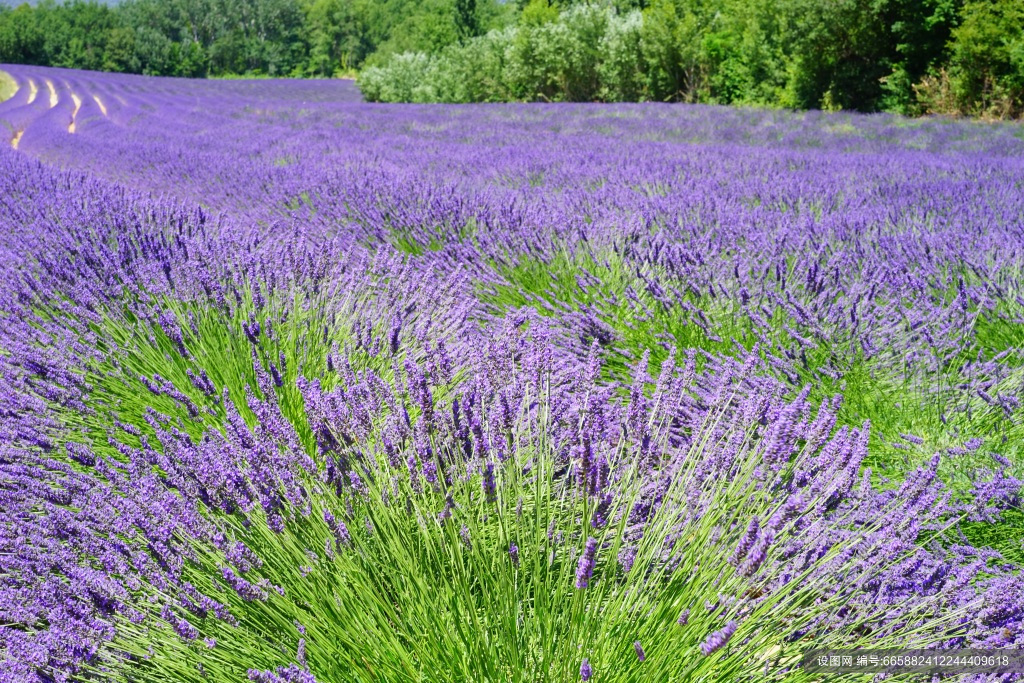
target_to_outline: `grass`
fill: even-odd
[[[14,96],[18,89],[17,83],[7,72],[0,70],[0,102],[4,102]]]

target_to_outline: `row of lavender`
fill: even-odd
[[[1,437],[0,654],[11,681],[86,678],[137,680],[474,680],[679,680],[750,675],[751,668],[793,678],[793,656],[809,645],[1021,645],[1024,589],[1010,554],[973,546],[960,531],[963,520],[995,521],[1019,504],[1024,293],[1020,281],[1024,225],[1024,142],[1013,127],[670,106],[393,107],[362,105],[350,85],[334,82],[201,83],[9,67],[21,89],[0,108],[13,145],[2,151]]]

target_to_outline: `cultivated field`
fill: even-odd
[[[1023,647],[1024,643],[1024,516],[1020,509],[1024,453],[1024,129],[1017,125],[673,105],[371,105],[345,81],[190,81],[7,66],[9,96],[0,113],[0,681],[615,681],[819,680],[797,664],[809,647]]]

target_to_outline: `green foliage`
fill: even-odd
[[[476,0],[455,0],[455,19],[458,32],[461,38],[467,38],[479,35],[480,31],[480,24]]]
[[[371,101],[499,101],[503,100],[588,101],[598,99],[601,94],[605,64],[604,55],[608,25],[617,16],[610,10],[590,5],[571,7],[562,13],[542,1],[530,3],[523,11],[522,22],[518,27],[492,31],[461,46],[452,46],[437,54],[409,54],[398,56],[380,66],[362,71],[360,82],[364,96]],[[410,98],[395,96],[414,90],[417,94]]]
[[[643,21],[640,12],[631,12],[625,16],[623,21],[610,21],[602,38],[598,51],[604,56],[598,68],[601,87],[598,96],[605,101],[620,101],[625,102],[645,99],[647,88],[644,71],[642,42]]]
[[[394,102],[429,102],[438,100],[433,84],[437,80],[433,75],[436,68],[436,61],[423,53],[406,53],[395,56],[389,63],[387,70],[371,67],[365,71],[361,81],[364,97],[371,101]],[[382,74],[378,79],[377,74]]]
[[[421,49],[421,56],[377,60],[361,77],[364,93],[370,100],[405,101],[398,94],[408,89],[384,85],[389,79],[419,80],[416,101],[676,101],[893,112],[914,114],[937,111],[1010,117],[1021,115],[1024,78],[1024,7],[1013,0],[979,0],[962,5],[961,0],[768,0],[760,4],[732,0],[655,0],[651,2],[555,3],[543,0],[522,3],[517,24],[440,49]]]
[[[9,11],[0,12],[0,62],[35,64],[88,69],[101,69],[109,62],[115,65],[123,51],[123,34],[116,34],[115,29],[119,27],[118,17],[112,9],[94,2],[75,0],[60,5],[48,0],[33,8],[26,4]],[[108,43],[113,38],[115,42],[111,60],[106,59]]]
[[[969,113],[999,116],[1020,116],[1024,110],[1024,5],[1016,0],[973,0],[964,5],[962,22],[953,32],[951,47],[950,74],[953,97],[957,108]]]
[[[511,18],[510,10],[497,0],[238,0],[128,0],[111,7],[93,0],[44,0],[35,6],[23,5],[15,9],[0,8],[0,62],[19,63],[150,74],[195,77],[236,75],[303,76],[329,76],[351,74],[369,59],[381,60],[406,51],[440,52],[445,47],[505,25]]]
[[[17,90],[17,85],[15,82],[6,72],[0,71],[0,102],[7,100],[15,94]]]
[[[447,51],[431,64],[438,100],[489,101],[505,99],[559,101],[635,101],[640,100],[778,104],[787,79],[785,46],[790,39],[787,27],[792,24],[774,5],[751,8],[732,0],[716,3],[684,3],[674,0],[657,0],[646,9],[618,10],[612,6],[580,3],[561,9],[542,0],[535,0],[524,7],[517,25],[498,34],[494,32]],[[454,96],[461,88],[447,86],[468,69],[462,64],[487,64],[487,88],[473,97]],[[374,84],[389,77],[386,70],[374,70],[368,77]],[[370,93],[381,89],[373,84]]]

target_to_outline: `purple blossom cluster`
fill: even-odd
[[[21,87],[0,109],[11,138],[0,152],[0,669],[12,682],[99,678],[146,660],[124,643],[159,628],[216,653],[208,625],[252,626],[246,607],[292,597],[267,566],[273,559],[250,539],[303,538],[295,563],[303,577],[362,548],[377,532],[367,509],[436,500],[430,522],[453,525],[460,553],[476,553],[488,538],[472,532],[450,489],[469,480],[475,496],[498,511],[512,476],[536,476],[522,460],[542,442],[553,454],[552,487],[589,512],[582,529],[551,522],[543,548],[503,538],[503,565],[519,576],[538,558],[565,558],[579,599],[614,581],[685,581],[701,568],[688,538],[709,527],[720,577],[701,604],[667,605],[665,622],[622,641],[646,667],[663,655],[653,635],[660,628],[687,632],[693,656],[705,656],[752,638],[759,607],[806,588],[843,605],[800,614],[785,637],[791,642],[825,642],[839,632],[883,637],[914,623],[940,646],[1024,647],[1024,578],[1007,558],[964,537],[959,521],[995,522],[1020,500],[1021,368],[1024,315],[1024,142],[1011,128],[888,118],[650,105],[459,107],[374,106],[359,102],[353,85],[336,82],[200,82],[5,66]],[[310,635],[293,664],[252,664],[238,674],[254,681],[315,681],[315,645]],[[750,475],[750,505],[720,511],[722,483]],[[572,675],[589,681],[602,664],[594,655],[571,662]],[[970,465],[969,486],[947,486],[947,463]],[[878,453],[907,455],[899,471],[879,460]],[[519,497],[509,522],[530,516]]]

